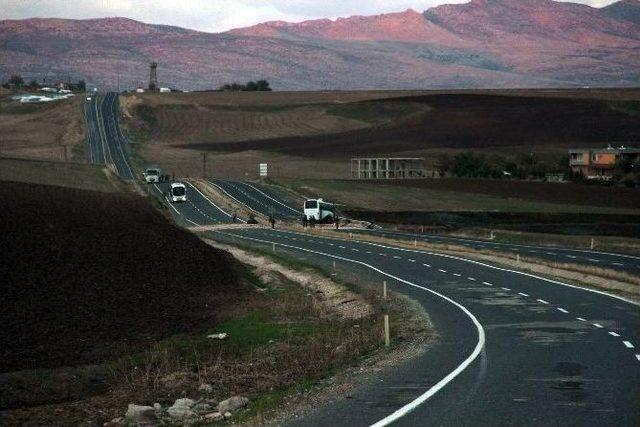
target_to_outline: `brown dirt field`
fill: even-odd
[[[184,332],[194,332],[225,320],[225,308],[246,300],[247,290],[237,273],[238,265],[230,255],[210,247],[190,233],[174,226],[143,199],[131,195],[102,193],[48,186],[2,182],[0,195],[6,202],[0,213],[0,226],[3,237],[0,271],[3,278],[0,315],[2,348],[0,358],[0,372],[23,369],[50,368],[100,362],[126,351],[130,353],[156,339]]]
[[[84,127],[79,97],[72,99],[41,104],[23,104],[10,100],[0,102],[0,156],[50,160],[64,160],[64,145],[68,145],[68,159],[73,157],[73,147],[84,142]]]
[[[272,151],[298,156],[315,156],[319,153],[309,147],[322,147],[322,157],[344,158],[350,155],[362,155],[385,154],[441,148],[464,150],[478,150],[527,146],[532,150],[554,151],[560,153],[571,147],[580,146],[601,146],[613,142],[624,142],[635,141],[640,130],[640,115],[630,114],[614,108],[609,101],[586,99],[544,97],[540,98],[493,95],[447,94],[400,98],[374,102],[403,101],[428,105],[431,109],[421,115],[399,120],[396,124],[350,131],[338,134],[302,137],[288,137],[221,144],[192,144],[193,149],[232,152],[247,150],[259,150]]]
[[[98,166],[82,163],[4,158],[0,158],[0,181],[9,181],[58,186],[104,192],[111,192],[123,190],[124,183],[115,184],[113,180],[108,179],[109,171]]]
[[[371,180],[367,181],[357,181],[353,183],[364,183],[376,185],[386,185],[397,186],[399,191],[406,187],[430,189],[442,191],[461,192],[490,195],[508,198],[515,198],[545,202],[595,206],[640,209],[640,190],[635,188],[615,187],[606,187],[595,185],[581,185],[572,183],[556,184],[537,182],[478,179],[466,179],[444,178],[442,179],[407,180],[384,182]]]

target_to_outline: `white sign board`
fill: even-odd
[[[259,176],[262,177],[267,177],[268,167],[267,168],[267,163],[260,163],[259,166]]]

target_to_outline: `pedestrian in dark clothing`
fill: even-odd
[[[307,228],[308,224],[308,219],[306,215],[305,214],[302,218],[302,222],[303,228]]]
[[[232,222],[235,223],[236,223],[237,217],[238,216],[234,213],[232,216]]]
[[[272,230],[274,227],[275,229],[275,218],[272,216],[269,217],[269,221],[271,225]]]
[[[315,217],[312,216],[309,221],[310,227],[311,228],[315,228]]]
[[[339,228],[339,219],[337,216],[335,219],[335,229],[338,230]]]

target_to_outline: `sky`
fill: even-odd
[[[33,17],[51,17],[81,19],[121,16],[149,23],[173,25],[208,32],[220,32],[235,28],[248,26],[267,21],[280,20],[291,22],[298,22],[310,19],[327,18],[356,15],[370,15],[393,12],[399,12],[410,8],[420,11],[445,3],[465,3],[469,0],[323,0],[133,0],[2,0],[0,19],[21,19]],[[572,2],[598,7],[612,3],[616,0],[572,0]]]

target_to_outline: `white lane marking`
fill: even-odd
[[[640,361],[640,354],[637,354],[635,355],[637,359],[638,360]]]
[[[421,289],[432,294],[437,296],[454,305],[470,318],[476,327],[478,335],[478,341],[472,353],[452,371],[447,375],[417,398],[405,405],[371,426],[372,427],[380,427],[388,425],[404,416],[414,410],[443,388],[467,368],[480,354],[485,345],[485,332],[482,326],[475,316],[464,306],[450,298],[431,289],[416,284],[386,272],[364,262],[334,255],[295,246],[283,244],[278,245],[333,258],[338,259],[367,267],[379,273],[415,288]],[[251,238],[230,233],[224,233],[216,230],[214,233],[271,244],[276,242],[271,241]]]
[[[537,299],[537,301],[543,304],[549,304],[549,302],[541,299]]]
[[[386,257],[387,255],[383,253],[380,253],[377,255]]]
[[[468,280],[472,281],[476,281],[476,279],[472,277],[467,277]]]
[[[453,273],[453,275],[457,277],[461,277],[461,274],[457,273]]]
[[[593,323],[593,327],[594,326],[597,328],[603,328],[603,326],[601,324],[597,323]]]
[[[446,273],[447,271],[442,269],[438,269],[439,272]]]
[[[569,313],[566,309],[558,307],[557,310],[563,313],[567,314]]]
[[[424,267],[431,268],[431,265],[429,264],[423,264]]]
[[[583,322],[586,322],[586,319],[579,317],[578,317],[575,319]]]
[[[328,243],[329,246],[334,246],[334,244],[332,243]]]
[[[296,213],[297,214],[302,214],[302,212],[297,210],[286,204],[271,197],[256,187],[244,181],[238,181],[238,182],[247,186],[251,188],[269,199],[283,206]]]
[[[623,341],[623,345],[624,343],[625,347],[630,348],[634,348],[634,346],[631,342],[627,341]]]
[[[366,254],[372,254],[372,252],[370,251],[366,251]]]
[[[351,250],[355,252],[359,252],[359,250],[358,249],[352,248]],[[310,242],[312,242],[311,240]]]
[[[230,198],[249,209],[250,211],[256,214],[260,213],[247,204],[241,201],[232,195],[225,189],[222,186],[215,182],[210,179],[207,181],[212,185],[217,188]]]
[[[408,259],[409,262],[415,263],[417,261],[413,259]]]
[[[506,291],[511,291],[511,289],[506,287],[504,287],[500,288]]]
[[[344,246],[339,246],[340,249],[346,249],[346,247]]]
[[[524,297],[529,297],[529,294],[524,293],[520,292],[518,294]]]
[[[401,259],[401,257],[396,255],[394,255],[393,258],[396,259]]]
[[[527,252],[532,253],[537,253],[537,251],[535,250],[530,250]]]
[[[493,284],[489,282],[483,281],[485,282],[481,282],[485,285],[488,286],[493,286]]]
[[[607,333],[610,333],[608,334],[615,337],[619,337],[620,335],[618,333],[611,331]]]
[[[567,257],[572,259],[576,259],[578,257],[571,255],[564,255]]]
[[[194,189],[206,200],[220,211],[227,216],[231,218],[233,216],[224,210],[219,206],[212,201],[205,195],[192,184],[190,182],[186,182]],[[239,218],[237,218],[242,222],[247,222]]]
[[[546,252],[546,254],[551,255],[558,255],[556,253],[552,252]]]
[[[612,262],[613,265],[619,266],[621,266],[619,267],[624,266],[624,263],[614,262]]]
[[[596,259],[590,258],[588,258],[588,261],[596,263],[599,263],[600,261]]]

